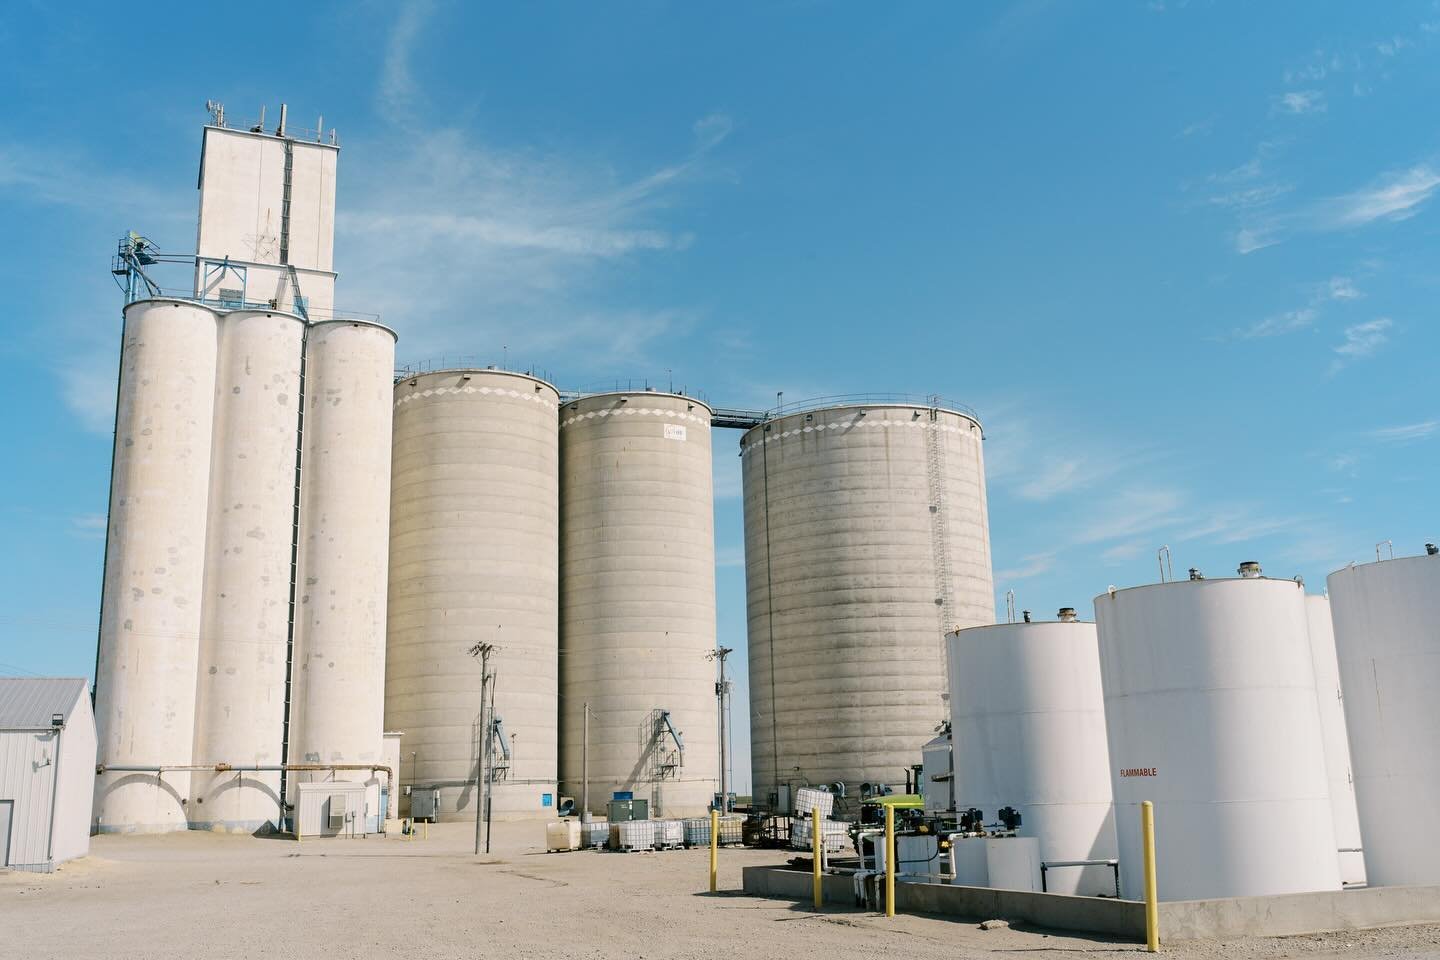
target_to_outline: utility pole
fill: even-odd
[[[479,723],[480,739],[477,761],[475,780],[476,801],[474,851],[476,855],[480,855],[482,819],[484,804],[484,769],[488,742],[490,733],[487,721],[487,690],[489,678],[488,658],[496,648],[493,643],[477,642],[469,650],[470,656],[480,658],[482,670]]]
[[[496,734],[495,698],[498,685],[498,670],[490,676],[489,716],[486,726],[484,744],[482,752],[485,764],[484,779],[486,786],[484,797],[485,837],[485,853],[490,854],[491,817],[493,804],[493,744]]]
[[[587,700],[584,704],[584,715],[582,749],[582,790],[581,817],[582,823],[590,822],[588,771],[588,749],[590,708]]]
[[[720,771],[719,775],[720,795],[719,810],[728,814],[728,737],[726,704],[729,696],[730,684],[726,671],[727,656],[733,652],[732,648],[720,647],[707,654],[707,659],[716,660],[718,665],[718,679],[715,685],[719,722],[719,751]]]

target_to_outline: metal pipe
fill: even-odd
[[[587,700],[584,704],[584,717],[582,747],[582,798],[581,802],[582,814],[582,822],[589,822],[591,817],[589,805],[588,752],[590,708]]]
[[[47,863],[53,870],[53,843],[56,826],[55,819],[58,797],[60,753],[60,744],[63,722],[59,725],[53,727],[54,737],[54,747],[52,761],[54,767],[52,785],[51,809],[47,834]]]
[[[184,764],[119,765],[97,764],[96,769],[97,776],[110,772],[127,773],[154,773],[160,776],[167,772],[316,772],[361,771],[384,774],[387,797],[392,793],[394,785],[394,771],[387,765],[350,763],[328,764],[315,763],[295,764],[236,764],[217,762],[218,763]],[[382,808],[381,815],[381,833],[384,833],[384,812]],[[298,819],[294,827],[298,838]]]
[[[1048,892],[1047,873],[1048,869],[1055,868],[1097,866],[1109,866],[1112,870],[1114,875],[1115,893],[1117,899],[1121,898],[1121,892],[1119,874],[1119,859],[1083,859],[1081,860],[1042,861],[1040,866],[1042,885],[1042,892]]]

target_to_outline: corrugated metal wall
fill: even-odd
[[[0,803],[11,805],[8,856],[0,865],[21,869],[49,872],[53,865],[88,854],[90,818],[95,778],[96,736],[88,693],[82,693],[68,710],[66,723],[58,737],[54,730],[0,730]],[[57,825],[53,847],[49,844],[52,821]],[[5,854],[5,837],[0,833],[0,856]],[[0,812],[0,832],[3,827],[3,816]]]
[[[21,869],[47,869],[47,851],[52,799],[56,776],[56,737],[53,732],[25,731],[0,731],[0,800],[13,800],[8,866]]]

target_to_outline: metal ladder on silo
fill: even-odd
[[[928,411],[928,422],[924,426],[930,517],[930,532],[934,569],[937,619],[942,637],[955,627],[950,618],[953,592],[948,546],[945,454],[938,406],[932,405]]]
[[[292,184],[293,162],[293,141],[287,137],[282,138],[284,153],[281,222],[279,260],[282,265],[288,265]]]

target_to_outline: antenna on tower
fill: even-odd
[[[210,114],[213,126],[225,128],[225,112],[223,103],[213,100],[206,100],[206,109]]]

